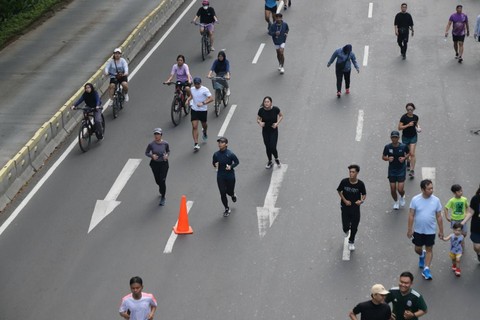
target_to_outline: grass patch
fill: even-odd
[[[50,12],[50,15],[62,4],[68,3],[72,0],[40,0],[39,2],[29,9],[27,9],[3,22],[0,23],[0,49],[4,48],[5,46],[33,28],[37,26],[47,19]]]

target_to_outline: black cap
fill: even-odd
[[[217,142],[223,142],[228,144],[228,140],[227,138],[222,136],[223,137],[219,137],[217,140]]]
[[[400,135],[399,131],[394,131],[396,130],[392,131],[390,136],[393,137],[400,137]]]

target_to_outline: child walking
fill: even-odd
[[[462,233],[462,226],[460,222],[456,222],[453,226],[453,233],[443,238],[444,242],[450,240],[450,250],[449,255],[452,261],[452,270],[458,278],[461,276],[460,264],[460,260],[463,252],[464,237]]]
[[[457,184],[451,186],[451,190],[454,195],[447,203],[444,209],[444,213],[446,220],[450,222],[452,228],[455,223],[459,222],[459,223],[463,221],[467,212],[468,208],[468,202],[467,198],[463,196],[463,190],[461,186]],[[465,238],[467,234],[467,226],[463,224],[462,230],[462,234]],[[449,214],[449,210],[451,210],[451,214]],[[462,242],[463,249],[464,247]]]

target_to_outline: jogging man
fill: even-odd
[[[445,37],[448,37],[448,34],[450,27],[453,23],[452,32],[452,37],[454,45],[453,45],[455,52],[455,59],[457,59],[460,64],[463,60],[463,53],[464,49],[463,45],[466,33],[467,38],[469,35],[469,27],[468,18],[466,14],[462,13],[463,5],[456,5],[456,12],[451,15],[447,24],[445,32]]]
[[[143,280],[137,276],[130,279],[130,285],[131,293],[123,297],[119,311],[121,317],[128,320],[152,320],[154,316],[157,306],[157,302],[155,298],[152,294],[148,293],[142,292],[143,288]]]
[[[413,20],[411,15],[407,12],[407,4],[402,2],[401,7],[401,12],[397,13],[394,20],[395,34],[397,37],[397,42],[400,48],[402,59],[406,59],[407,46],[409,35],[409,30],[411,30],[411,34],[413,38],[414,33],[413,26]]]
[[[270,26],[269,31],[269,35],[272,36],[273,42],[275,46],[277,55],[277,59],[279,63],[278,69],[282,75],[284,72],[284,63],[285,59],[284,54],[285,44],[289,31],[289,27],[287,23],[283,22],[283,16],[280,12],[275,15],[275,23]]]
[[[432,280],[430,269],[433,253],[432,249],[434,244],[437,225],[438,224],[439,230],[438,235],[440,239],[443,239],[444,233],[442,214],[442,206],[438,197],[433,195],[433,184],[431,180],[427,179],[421,181],[420,185],[422,193],[415,196],[411,199],[408,221],[407,237],[413,241],[415,251],[419,256],[419,268],[423,268],[422,276],[427,280]]]
[[[191,90],[191,94],[188,98],[186,102],[190,104],[191,108],[191,112],[192,134],[194,142],[194,151],[196,152],[200,149],[200,145],[198,143],[198,122],[200,121],[202,125],[203,136],[202,137],[205,142],[208,138],[207,131],[207,115],[208,103],[213,102],[213,97],[208,88],[201,85],[201,78],[195,77],[193,80],[194,86]]]
[[[235,192],[235,182],[236,182],[234,169],[239,163],[237,156],[233,152],[228,149],[228,139],[224,137],[220,137],[217,139],[219,150],[213,154],[212,164],[217,169],[217,183],[221,197],[221,200],[225,208],[223,215],[224,217],[228,217],[231,211],[228,204],[227,194],[231,197],[232,201],[236,203],[237,199]]]
[[[350,233],[348,249],[352,251],[355,250],[354,242],[360,220],[360,205],[364,203],[366,196],[366,189],[364,183],[357,178],[360,168],[357,164],[353,164],[348,167],[349,171],[349,178],[342,179],[337,189],[338,193],[341,199],[342,228],[347,238],[350,229]]]
[[[399,142],[400,133],[397,131],[392,131],[390,136],[392,142],[384,147],[382,159],[389,162],[388,171],[388,179],[389,179],[391,195],[394,201],[393,209],[397,210],[405,205],[405,198],[404,183],[406,176],[406,160],[409,155],[409,146]],[[397,190],[400,197],[398,200]]]
[[[389,292],[385,289],[383,285],[379,284],[374,284],[371,289],[371,300],[367,301],[357,304],[349,314],[349,318],[352,320],[357,320],[356,314],[361,314],[361,320],[391,320],[391,311],[389,306],[385,302],[385,297]]]
[[[411,288],[413,283],[414,278],[411,272],[406,271],[400,274],[398,287],[392,287],[386,297],[385,302],[387,303],[392,303],[393,309],[392,319],[399,320],[415,320],[427,313],[427,306],[422,295],[418,292]]]

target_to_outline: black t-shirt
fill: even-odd
[[[209,8],[205,9],[202,7],[198,9],[196,16],[200,17],[200,23],[207,24],[212,23],[215,21],[214,16],[216,16],[214,9],[211,7],[207,7]]]
[[[409,153],[409,148],[406,144],[401,143],[395,148],[391,142],[384,147],[383,155],[388,157],[393,156],[394,160],[391,162],[389,162],[388,171],[388,176],[392,176],[397,177],[406,175],[406,161],[400,162],[399,159],[401,157],[405,157],[405,155]]]
[[[397,27],[400,33],[406,33],[408,34],[409,27],[410,27],[414,26],[412,16],[407,12],[404,13],[400,12],[395,16],[394,25],[398,26]]]
[[[354,308],[352,313],[356,314],[361,313],[361,320],[390,320],[391,315],[391,311],[390,306],[384,303],[380,304],[374,304],[371,300],[357,304]]]
[[[356,206],[355,203],[356,201],[361,200],[361,195],[366,195],[366,189],[364,184],[361,180],[357,179],[357,183],[353,184],[350,182],[349,178],[344,178],[346,179],[342,179],[337,189],[338,192],[342,192],[343,195],[346,199],[347,200],[352,202],[352,206]],[[345,206],[345,205],[342,200],[341,202],[341,206]]]
[[[470,202],[470,207],[473,211],[473,215],[471,219],[471,233],[476,233],[480,234],[480,196],[478,195],[474,195],[476,196],[473,196]]]
[[[278,115],[280,114],[280,110],[277,106],[272,106],[272,108],[268,110],[264,109],[266,108],[261,107],[258,112],[258,116],[262,119],[262,122],[265,122],[265,127],[264,125],[263,130],[277,130],[277,128],[275,128],[275,129],[271,127],[273,123],[276,123],[278,119]]]
[[[414,126],[403,129],[402,135],[409,138],[415,137],[417,135],[416,126],[418,122],[419,119],[417,115],[413,114],[413,115],[414,116],[410,117],[406,114],[405,114],[401,117],[400,122],[404,125],[406,125],[412,121],[414,121],[415,125]]]

